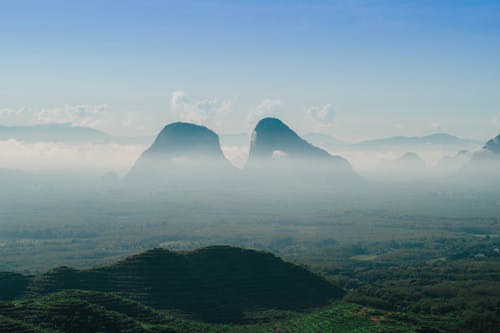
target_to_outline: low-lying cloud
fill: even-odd
[[[106,114],[109,110],[107,105],[66,105],[60,107],[36,109],[32,108],[7,109],[9,108],[0,109],[0,116],[2,120],[2,124],[14,126],[19,125],[33,125],[55,123],[69,123],[76,126],[95,127],[99,127],[106,118]]]
[[[81,170],[86,169],[93,170],[98,169],[115,171],[121,173],[126,172],[132,165],[146,147],[139,145],[107,144],[82,144],[74,145],[62,143],[48,142],[42,142],[28,143],[12,139],[8,140],[0,141],[0,168],[14,169],[28,171],[40,171],[52,169],[64,169]]]

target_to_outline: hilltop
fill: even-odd
[[[15,298],[21,295],[36,297],[64,290],[77,289],[90,291],[115,293],[159,309],[180,311],[192,319],[213,322],[237,322],[244,321],[244,312],[257,308],[301,311],[313,307],[323,306],[333,299],[338,299],[344,295],[344,291],[322,278],[301,267],[285,262],[269,253],[225,246],[213,246],[189,252],[175,252],[163,249],[154,249],[125,259],[112,265],[85,270],[78,270],[67,267],[60,267],[39,275],[28,277],[18,274],[0,276],[0,283],[11,286],[10,298]]]
[[[369,307],[340,301],[345,292],[333,284],[303,267],[288,263],[267,252],[224,246],[212,246],[192,251],[176,252],[158,248],[135,255],[110,265],[81,270],[61,266],[42,274],[28,276],[16,273],[0,273],[0,289],[5,290],[0,301],[0,331],[12,333],[81,333],[96,332],[119,333],[204,333],[208,332],[243,333],[260,333],[277,331],[292,333],[306,332],[325,332],[333,329],[343,332],[394,332],[398,331],[417,332],[417,326],[396,313],[385,312]]]

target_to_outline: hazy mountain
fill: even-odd
[[[472,149],[480,145],[479,141],[460,138],[459,137],[444,133],[436,133],[431,135],[414,137],[406,136],[399,136],[363,141],[352,145],[352,147],[359,149],[373,149],[373,150],[394,148],[403,147],[408,148],[412,147],[441,146],[454,146],[461,147],[464,149]]]
[[[317,146],[329,149],[336,149],[343,148],[350,145],[350,143],[345,142],[327,134],[312,132],[313,133],[308,133],[303,136],[307,141]]]
[[[462,150],[453,156],[445,156],[441,158],[435,167],[435,170],[441,174],[451,174],[459,170],[471,159],[472,153],[466,150]]]
[[[491,139],[485,143],[481,150],[474,153],[472,157],[471,162],[487,161],[500,161],[500,134],[494,138]]]
[[[252,135],[250,148],[248,165],[257,164],[263,161],[267,161],[287,159],[290,163],[304,161],[325,161],[334,162],[345,167],[350,167],[347,161],[340,157],[331,155],[326,151],[311,144],[300,137],[291,129],[280,120],[276,118],[263,118],[257,125]]]
[[[423,159],[417,154],[412,152],[407,152],[398,158],[395,162],[403,164],[407,164],[415,166],[424,167],[425,167],[425,163]]]
[[[28,142],[58,142],[74,144],[83,143],[110,143],[135,144],[143,144],[151,142],[151,138],[147,136],[133,137],[114,136],[99,130],[87,127],[75,126],[68,123],[52,123],[50,124],[45,124],[29,126],[0,126],[0,140],[6,140],[13,139]]]
[[[496,154],[500,154],[500,135],[499,135],[494,138],[488,141],[483,148],[487,151]]]
[[[500,179],[498,176],[498,170],[500,170],[500,135],[486,142],[481,150],[472,153],[469,161],[465,163],[463,168],[457,173],[456,178],[457,180],[462,182],[467,181],[473,184],[479,185],[496,186],[500,183]]]
[[[331,155],[326,151],[311,144],[300,137],[291,129],[280,120],[275,118],[265,118],[258,123],[253,132],[248,159],[245,169],[253,178],[253,184],[273,184],[273,189],[278,189],[278,184],[286,187],[299,185],[308,186],[314,185],[329,187],[333,185],[348,184],[359,180],[349,163],[341,157]],[[263,187],[259,185],[262,189],[271,189],[271,186]]]
[[[378,166],[376,176],[384,178],[393,181],[422,179],[428,177],[427,166],[424,160],[417,154],[413,152],[407,152],[395,159],[384,161]]]
[[[177,122],[165,126],[148,149],[144,151],[130,171],[128,175],[128,179],[135,179],[139,180],[148,179],[158,182],[165,181],[169,182],[186,180],[187,177],[191,180],[213,180],[212,177],[225,176],[224,172],[232,171],[234,168],[225,157],[221,149],[218,135],[214,132],[205,127],[189,123]]]
[[[78,270],[66,267],[61,267],[33,277],[10,273],[0,273],[0,287],[9,289],[9,293],[3,296],[4,300],[14,299],[24,295],[39,296],[63,290],[74,289],[112,293],[130,298],[158,309],[181,311],[195,319],[213,322],[242,322],[246,311],[257,308],[266,309],[302,310],[327,304],[330,300],[342,297],[346,292],[320,277],[301,267],[285,262],[269,253],[225,246],[213,246],[190,252],[174,252],[162,249],[156,249],[130,257],[113,265],[86,270]]]

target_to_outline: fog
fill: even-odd
[[[44,269],[56,264],[79,266],[102,263],[116,256],[156,246],[184,249],[219,243],[269,250],[275,240],[287,237],[299,242],[321,242],[333,239],[340,244],[350,244],[364,240],[448,236],[479,228],[476,220],[487,221],[500,216],[499,157],[491,145],[484,144],[473,150],[468,146],[427,147],[401,146],[380,150],[346,146],[341,149],[322,149],[306,141],[278,119],[267,118],[244,143],[245,134],[223,139],[206,127],[183,123],[168,124],[148,145],[137,142],[117,143],[24,141],[14,138],[1,141],[0,198],[0,250],[7,259],[1,267],[9,270]],[[40,257],[36,265],[31,264],[31,256]],[[481,223],[481,231],[489,226]]]

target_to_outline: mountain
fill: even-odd
[[[0,140],[7,140],[12,139],[27,142],[59,142],[72,144],[89,143],[110,143],[133,144],[144,144],[152,139],[146,136],[142,137],[128,137],[114,136],[99,130],[87,127],[77,126],[67,123],[52,123],[50,124],[45,124],[29,126],[0,126]]]
[[[486,162],[500,162],[500,134],[485,143],[481,150],[475,152],[471,159],[471,163]]]
[[[472,153],[466,150],[462,150],[451,156],[443,156],[436,165],[434,169],[441,175],[452,174],[458,171],[463,168],[466,163],[470,161]]]
[[[416,166],[421,167],[425,167],[425,163],[423,159],[417,154],[412,152],[406,152],[400,157],[395,161],[398,163],[407,164]]]
[[[500,154],[500,135],[499,135],[494,138],[488,141],[483,148],[486,151],[490,152],[494,154]]]
[[[213,246],[189,252],[175,252],[163,249],[154,249],[138,255],[132,256],[112,265],[85,270],[78,270],[66,267],[62,267],[32,277],[11,273],[0,275],[0,287],[10,289],[9,293],[3,296],[5,300],[18,298],[23,295],[40,296],[56,292],[76,289],[117,294],[158,309],[180,311],[191,318],[208,322],[244,322],[245,312],[254,309],[275,309],[299,311],[327,304],[330,300],[340,298],[344,295],[344,291],[322,278],[301,267],[285,262],[269,253],[226,246]]]
[[[463,166],[455,175],[455,179],[460,182],[467,182],[472,185],[489,186],[496,188],[500,183],[500,134],[485,143],[481,149],[469,154],[469,158]]]
[[[318,165],[327,163],[330,172],[343,171],[352,171],[351,167],[347,161],[340,157],[331,155],[326,151],[311,144],[300,137],[291,129],[280,120],[276,118],[264,118],[257,124],[252,135],[248,161],[246,168],[257,168],[261,167],[268,168],[274,165],[291,169],[301,167],[314,168]]]
[[[185,177],[201,179],[208,177],[215,177],[226,171],[230,172],[234,169],[230,163],[225,157],[221,149],[218,135],[206,127],[184,122],[175,122],[164,127],[158,135],[153,143],[148,149],[144,151],[130,171],[128,175],[128,179],[150,179],[156,181],[166,181],[170,182]],[[174,175],[178,179],[173,179]]]
[[[409,148],[433,146],[438,147],[444,147],[453,146],[460,147],[463,149],[472,149],[480,145],[479,141],[460,138],[459,137],[444,133],[436,133],[431,135],[414,137],[406,136],[400,136],[364,141],[353,144],[352,147],[358,149],[371,149],[375,150],[393,148],[402,148],[406,149]]]
[[[418,180],[426,178],[429,176],[427,166],[424,160],[417,154],[413,152],[406,152],[396,159],[386,160],[380,163],[374,176],[393,181],[405,181]]]
[[[277,191],[283,191],[282,187],[287,188],[300,186],[302,193],[307,190],[317,190],[318,186],[322,188],[328,188],[350,186],[359,183],[360,177],[353,171],[349,162],[341,157],[331,155],[326,151],[311,144],[303,139],[294,131],[277,118],[264,118],[258,123],[253,132],[251,142],[248,159],[245,169],[247,175],[252,185],[262,189]],[[282,193],[297,194],[300,192],[295,191],[291,192],[287,191]]]

